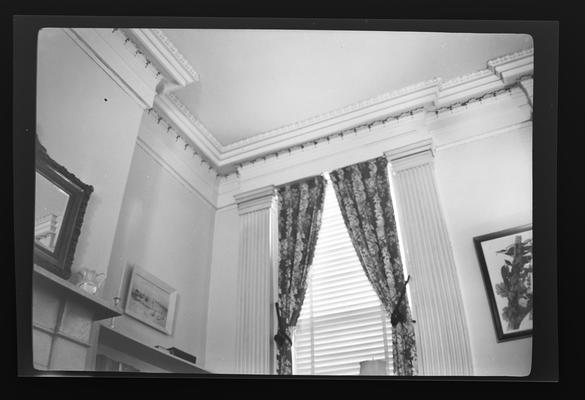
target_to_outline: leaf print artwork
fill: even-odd
[[[510,340],[531,335],[533,324],[533,244],[531,224],[522,226],[475,237],[474,241],[478,258],[488,297],[498,341]]]
[[[508,305],[503,309],[502,314],[503,319],[508,322],[508,329],[518,329],[523,319],[527,316],[532,320],[532,303],[533,299],[532,282],[532,239],[522,240],[522,236],[517,235],[513,244],[497,252],[507,257],[504,264],[501,268],[501,274],[502,282],[496,284],[495,288],[498,295],[507,299]]]

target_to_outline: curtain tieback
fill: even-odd
[[[280,309],[279,303],[277,301],[275,304],[278,322],[278,329],[277,334],[273,337],[278,346],[282,346],[285,344],[285,340],[290,345],[292,345],[292,341],[286,332],[286,328],[284,318],[281,314]]]
[[[391,315],[391,324],[394,328],[398,323],[406,323],[406,314],[407,308],[402,306],[403,301],[406,289],[406,285],[408,284],[410,279],[410,274],[402,287],[399,299],[396,303],[393,311]],[[412,320],[413,323],[417,321]]]

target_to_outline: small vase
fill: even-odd
[[[98,285],[94,282],[88,281],[82,281],[78,286],[83,290],[91,294],[96,294],[98,289]]]

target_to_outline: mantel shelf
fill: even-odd
[[[94,315],[93,320],[102,320],[108,318],[116,317],[121,315],[121,313],[101,298],[86,292],[70,282],[63,279],[37,265],[34,265],[33,272],[33,281],[49,285],[54,289],[61,292],[72,300],[83,304],[94,311]]]
[[[188,361],[173,355],[165,351],[141,342],[118,330],[103,323],[98,323],[99,327],[99,341],[104,344],[111,346],[118,349],[122,349],[126,353],[154,365],[171,372],[181,373],[204,374],[208,374],[209,372]]]

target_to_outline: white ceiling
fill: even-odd
[[[200,80],[174,93],[203,125],[224,145],[303,120],[388,92],[437,77],[446,80],[486,68],[486,61],[497,57],[532,47],[532,39],[529,35],[395,32],[260,30],[180,30],[166,29],[162,31],[199,73]]]

